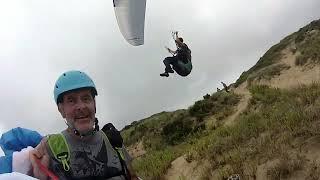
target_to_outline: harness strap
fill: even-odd
[[[70,166],[68,162],[69,162],[70,158],[70,151],[65,138],[62,134],[54,134],[49,136],[48,141],[49,146],[56,160],[58,160],[63,166],[64,171],[68,171],[70,170]]]
[[[117,154],[120,161],[120,162],[122,168],[121,173],[122,171],[122,175],[124,175],[126,180],[130,180],[131,179],[130,176],[127,166],[124,160],[125,159],[122,151],[122,148],[114,147],[110,142],[106,134],[101,130],[100,131],[103,135],[104,141],[106,146],[108,145],[105,143],[109,143],[113,148],[112,148]]]

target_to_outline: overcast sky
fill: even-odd
[[[59,75],[65,71],[72,70],[82,70],[94,79],[98,90],[97,105],[97,116],[102,124],[112,122],[120,129],[133,121],[148,117],[153,114],[163,111],[169,111],[188,107],[205,94],[215,92],[216,88],[221,87],[220,80],[228,84],[235,82],[242,72],[252,67],[263,54],[273,45],[277,43],[283,38],[319,17],[320,1],[316,0],[240,0],[147,0],[145,31],[145,42],[143,46],[133,47],[126,42],[119,31],[115,17],[112,0],[0,0],[0,7],[0,91],[1,107],[0,134],[10,129],[18,126],[36,130],[43,134],[61,132],[66,126],[57,110],[53,97],[53,86]],[[158,75],[164,71],[162,60],[169,55],[163,46],[175,47],[171,37],[171,30],[178,30],[192,51],[194,70],[188,77],[180,77],[175,74],[166,79]]]

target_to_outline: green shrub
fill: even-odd
[[[195,117],[200,121],[205,117],[212,115],[216,115],[219,119],[222,119],[226,117],[232,113],[233,111],[234,106],[240,101],[240,96],[233,93],[218,92],[208,97],[203,100],[197,101],[194,105],[189,108],[189,111],[190,115]]]
[[[164,126],[162,131],[162,135],[167,143],[171,145],[173,145],[177,144],[187,137],[192,131],[194,122],[193,121],[190,117],[186,117],[188,116],[182,114],[171,122]]]

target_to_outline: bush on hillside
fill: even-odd
[[[162,131],[162,135],[167,143],[171,145],[174,145],[179,143],[191,133],[193,129],[193,125],[194,123],[192,119],[185,114],[181,114],[178,116],[171,122],[164,126]]]
[[[208,96],[204,99],[196,102],[194,105],[189,108],[189,112],[191,116],[195,117],[200,121],[205,117],[212,115],[216,115],[220,117],[220,119],[221,119],[232,113],[233,106],[237,104],[241,98],[237,95],[232,93],[218,92],[214,94],[208,97]]]

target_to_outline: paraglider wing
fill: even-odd
[[[143,45],[144,43],[144,32],[145,16],[146,4],[146,0],[113,0],[113,2],[115,13],[119,28],[122,34],[128,43],[129,42],[131,45],[136,46]]]

